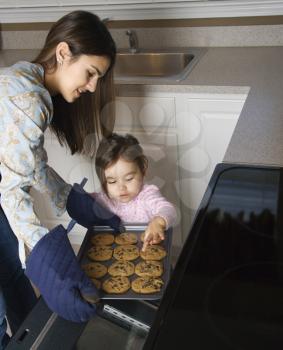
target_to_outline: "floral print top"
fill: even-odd
[[[65,211],[66,199],[71,189],[71,185],[65,183],[61,177],[47,164],[47,155],[43,146],[44,142],[44,132],[50,123],[53,115],[53,109],[51,97],[44,85],[44,72],[43,67],[37,64],[21,61],[11,66],[0,69],[0,173],[2,178],[0,183],[1,205],[12,229],[19,241],[19,255],[24,267],[25,257],[24,243],[30,251],[41,237],[47,233],[48,229],[42,226],[33,209],[33,200],[30,194],[31,186],[42,192],[46,192],[50,197],[52,205],[59,216]]]

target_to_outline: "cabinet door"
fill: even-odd
[[[160,96],[154,97],[119,97],[116,103],[116,117],[115,132],[124,134],[130,133],[137,137],[149,161],[149,166],[145,181],[157,185],[164,196],[175,205],[178,215],[178,223],[180,220],[180,205],[178,191],[176,189],[176,183],[178,187],[180,179],[177,164],[178,155],[177,152],[178,137],[175,127],[175,101],[174,97],[168,97]],[[179,223],[174,227],[173,246],[180,247],[182,242]]]
[[[120,96],[116,98],[116,120],[115,127],[121,130],[125,130],[130,133],[133,130],[142,130],[147,132],[151,132],[175,128],[175,98],[171,96],[161,96],[154,94],[158,97],[148,96],[136,96],[132,97],[128,96],[124,97]]]
[[[78,155],[71,155],[67,148],[61,146],[54,135],[48,130],[45,133],[45,141],[44,145],[48,155],[48,163],[67,183],[74,184],[75,182],[80,183],[85,176],[88,180],[85,186],[85,189],[90,192],[94,192],[94,181],[93,168],[90,160]],[[61,217],[57,217],[51,207],[49,198],[46,194],[39,193],[33,189],[32,194],[35,200],[34,206],[37,214],[42,224],[49,229],[55,228],[54,227],[59,224],[63,224],[66,228],[71,219],[66,212]],[[71,242],[75,244],[80,244],[87,229],[77,224],[76,224],[69,235]]]
[[[177,104],[178,108],[176,115],[179,138],[179,158],[180,174],[181,178],[180,183],[180,196],[182,204],[182,220],[184,239],[189,231],[191,224],[215,167],[217,163],[222,162],[243,106],[247,95],[235,95],[228,94],[222,95],[200,94],[191,94],[186,97],[182,96]]]

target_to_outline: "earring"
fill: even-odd
[[[63,61],[61,59],[57,59],[58,64],[61,65],[63,64]]]

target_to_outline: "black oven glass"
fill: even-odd
[[[179,279],[171,280],[165,295],[168,304],[162,302],[160,312],[149,336],[147,345],[154,349],[169,349],[178,348],[178,344],[184,344],[184,348],[192,350],[213,349],[222,350],[262,350],[283,348],[283,243],[282,226],[283,222],[282,197],[282,171],[278,168],[231,167],[220,172],[214,181],[208,200],[200,210],[198,216],[182,251],[176,270]]]

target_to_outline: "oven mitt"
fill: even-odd
[[[62,225],[58,225],[39,240],[31,252],[27,260],[25,273],[38,289],[49,308],[60,316],[67,320],[78,322],[85,322],[92,318],[96,313],[96,307],[95,302],[99,301],[99,294],[95,286],[80,267],[67,235],[69,230],[66,230]]]
[[[100,203],[82,188],[82,186],[78,184],[74,184],[67,199],[66,208],[69,215],[72,218],[78,223],[84,227],[89,228],[95,225],[104,226],[109,226],[116,232],[123,232],[125,229],[121,223],[121,219],[116,215],[111,212],[107,209],[103,207]]]

